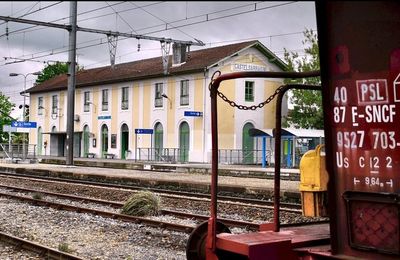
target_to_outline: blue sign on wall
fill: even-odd
[[[11,122],[11,124],[12,127],[23,128],[36,128],[37,126],[37,122],[28,122],[19,121],[15,121]]]
[[[153,129],[135,129],[135,134],[153,134]]]
[[[203,112],[195,111],[184,111],[184,116],[200,117],[201,117],[203,116]]]
[[[98,120],[107,119],[111,119],[111,116],[98,116]]]

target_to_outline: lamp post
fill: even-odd
[[[172,101],[164,92],[161,96],[164,98],[165,98],[169,101],[170,105],[170,110],[172,107]]]
[[[29,75],[41,75],[41,72],[35,72],[31,73],[24,74],[16,73],[10,73],[9,76],[12,77],[18,76],[22,76],[24,77],[24,81],[23,98],[23,120],[21,121],[25,122],[26,120],[25,110],[26,108],[26,104],[25,100],[26,96],[25,90],[26,92],[26,80]],[[23,134],[23,141],[22,139],[23,145],[23,160],[27,159],[26,158],[26,154],[25,139],[25,133],[21,133]]]

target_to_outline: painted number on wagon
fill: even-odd
[[[342,106],[338,107],[334,107],[334,111],[333,109],[334,115],[334,122],[337,123],[344,123],[345,121],[346,107]]]
[[[389,148],[391,149],[395,149],[397,145],[395,138],[395,131],[381,132],[374,131],[373,133],[372,131],[373,139],[373,149],[385,149]]]
[[[343,103],[341,104],[346,104],[347,102],[347,89],[343,86],[341,87],[336,87],[335,90],[334,97],[334,101],[338,104]]]
[[[364,141],[364,135],[365,135],[364,131],[359,130],[361,131],[355,131],[349,132],[343,131],[345,132],[339,131],[337,133],[337,142],[338,146],[342,147],[347,148],[355,149],[363,147]]]

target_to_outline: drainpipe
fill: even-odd
[[[207,117],[206,116],[206,105],[207,81],[207,76],[208,72],[207,71],[207,67],[205,67],[203,72],[204,78],[203,97],[203,116],[202,127],[203,133],[202,138],[203,138],[202,142],[203,156],[203,163],[206,162],[207,162],[207,158],[206,141],[206,135],[205,122]]]

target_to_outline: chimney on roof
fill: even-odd
[[[183,63],[186,62],[187,58],[187,51],[188,45],[179,43],[173,43],[173,64],[171,65],[178,65]]]

